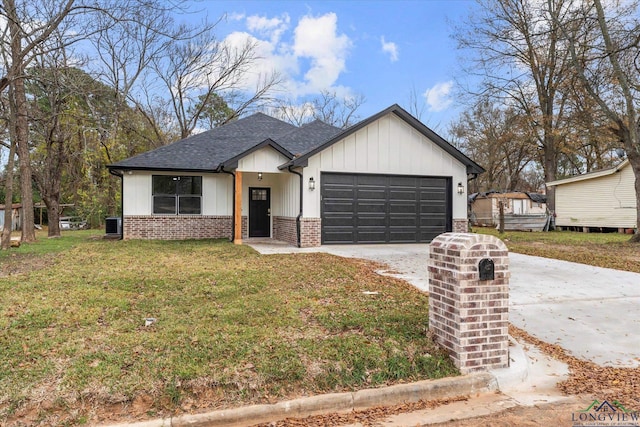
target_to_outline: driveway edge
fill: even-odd
[[[138,423],[113,425],[112,427],[191,427],[246,426],[280,420],[287,418],[299,418],[333,412],[347,412],[379,406],[390,406],[422,400],[442,399],[497,390],[498,384],[495,376],[487,372],[481,372],[457,377],[449,377],[436,380],[428,380],[373,389],[365,389],[354,392],[334,393],[302,398],[270,404],[255,405],[225,410],[218,410],[203,414],[183,415],[169,419],[152,420]]]

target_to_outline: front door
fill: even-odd
[[[253,188],[253,187],[249,189],[249,237],[270,237],[270,188]]]

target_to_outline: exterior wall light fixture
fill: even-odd
[[[263,176],[262,172],[258,172],[258,181],[262,181],[263,177]]]
[[[316,183],[313,177],[310,177],[309,180],[309,190],[315,190]]]
[[[461,195],[464,193],[465,189],[462,183],[460,181],[457,186],[457,193]]]

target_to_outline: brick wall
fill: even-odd
[[[466,219],[453,219],[453,223],[452,226],[453,230],[452,231],[456,233],[466,233],[469,231],[468,220]]]
[[[248,230],[248,216],[242,216],[241,219],[241,233],[242,239],[246,239],[249,237]]]
[[[301,247],[314,247],[321,246],[321,218],[301,218]]]
[[[273,238],[281,241],[286,242],[294,246],[297,246],[297,234],[296,217],[289,217],[275,216],[273,219]]]
[[[165,215],[155,215],[151,216],[125,216],[123,223],[123,235],[124,239],[148,239],[171,240],[217,238],[231,238],[231,232],[232,220],[231,216],[187,216]]]
[[[429,269],[429,327],[438,343],[447,350],[456,365],[462,373],[508,366],[508,286],[510,273],[508,267],[508,250],[502,241],[493,236],[464,233],[445,233],[435,238],[430,244]],[[495,280],[479,281],[478,264],[482,258],[488,258],[494,261]]]

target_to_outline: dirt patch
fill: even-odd
[[[4,258],[0,264],[0,277],[5,277],[10,275],[19,274],[42,269],[50,266],[55,263],[55,255],[51,254],[46,255],[24,254],[12,254],[5,258]]]

